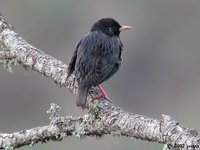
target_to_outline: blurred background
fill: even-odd
[[[104,1],[94,0],[87,0],[83,1],[75,0],[31,0],[27,1],[21,0],[0,0],[0,11],[9,22],[14,26],[16,31],[31,44],[48,54],[66,63],[68,62],[70,57],[73,53],[77,41],[88,32],[93,23],[103,17],[114,17],[120,24],[131,25],[136,28],[132,31],[121,32],[121,39],[124,45],[123,63],[118,73],[108,81],[102,85],[110,98],[112,99],[114,105],[121,107],[123,110],[159,119],[161,119],[161,114],[169,115],[174,119],[182,124],[199,130],[200,121],[199,117],[200,111],[199,107],[200,103],[200,1],[194,0],[111,0]],[[62,107],[60,114],[65,115],[79,116],[87,113],[76,107],[75,102],[75,96],[63,88],[58,87],[52,80],[46,78],[35,72],[31,71],[27,72],[19,65],[13,68],[14,73],[9,73],[0,66],[0,132],[10,132],[28,129],[38,126],[48,125],[50,121],[49,117],[46,113],[52,102],[57,104]],[[49,142],[46,144],[37,144],[32,148],[28,146],[21,148],[21,150],[29,150],[80,149],[84,150],[91,149],[101,150],[104,149],[116,150],[127,149],[163,149],[161,144],[138,140],[135,142],[128,138],[124,137],[113,137],[108,135],[99,140],[90,137],[80,140],[73,137],[66,138],[61,142]]]

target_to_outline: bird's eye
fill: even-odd
[[[113,27],[113,30],[117,31],[119,29],[117,27]]]
[[[111,32],[112,32],[112,28],[110,27],[107,29]]]

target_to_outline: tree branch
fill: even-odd
[[[51,116],[51,122],[49,126],[38,127],[24,131],[16,132],[10,134],[6,133],[0,133],[0,149],[5,149],[18,148],[27,145],[32,145],[39,142],[46,142],[50,140],[60,140],[65,137],[74,135],[79,138],[90,136],[100,137],[107,134],[123,136],[166,144],[170,147],[181,149],[200,149],[200,135],[196,130],[185,127],[172,119],[168,116],[162,115],[163,119],[159,120],[140,115],[128,113],[106,101],[91,101],[92,97],[96,97],[100,94],[97,88],[92,88],[88,97],[89,103],[88,107],[89,111],[87,114],[81,117],[63,117],[58,114],[59,106],[52,104],[50,109],[48,112]],[[62,62],[46,54],[40,50],[27,43],[19,34],[15,32],[12,26],[6,22],[2,15],[0,13],[0,60],[15,60],[26,68],[36,71],[45,76],[51,79],[56,83],[75,93],[76,93],[77,86],[74,74],[65,82],[67,74],[67,66]],[[9,61],[5,61],[6,65],[10,67]]]

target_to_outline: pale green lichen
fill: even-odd
[[[61,139],[65,138],[67,135],[67,133],[61,133],[60,136]]]
[[[13,150],[15,149],[11,146],[9,145],[5,145],[3,146],[5,150]]]
[[[4,66],[3,67],[3,68],[12,73],[13,71],[12,72],[12,67],[16,65],[17,64],[17,60],[15,59],[1,59],[0,61],[0,65]]]
[[[52,120],[54,118],[59,117],[61,116],[57,113],[61,110],[61,107],[54,103],[51,103],[51,106],[49,110],[45,112],[50,115],[50,120]]]
[[[75,137],[80,139],[84,137],[85,133],[85,127],[83,123],[79,124],[75,124],[75,129],[76,129],[73,133],[73,134]]]
[[[104,106],[102,102],[97,100],[96,100],[92,102],[89,102],[89,113],[95,117],[96,118],[98,116],[100,108],[101,109],[103,109],[103,105]]]
[[[131,140],[135,142],[137,142],[137,141],[135,137],[131,137]]]
[[[121,136],[121,132],[117,131],[112,131],[111,134],[112,135],[115,137],[115,136],[119,137],[117,136]]]
[[[34,141],[30,141],[32,142],[28,145],[31,147],[33,147],[35,143]]]
[[[170,150],[169,146],[166,144],[163,145],[163,150]]]

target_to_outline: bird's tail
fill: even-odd
[[[76,105],[81,107],[84,108],[86,107],[87,95],[89,88],[88,87],[84,87],[78,86],[78,91],[76,99]]]

